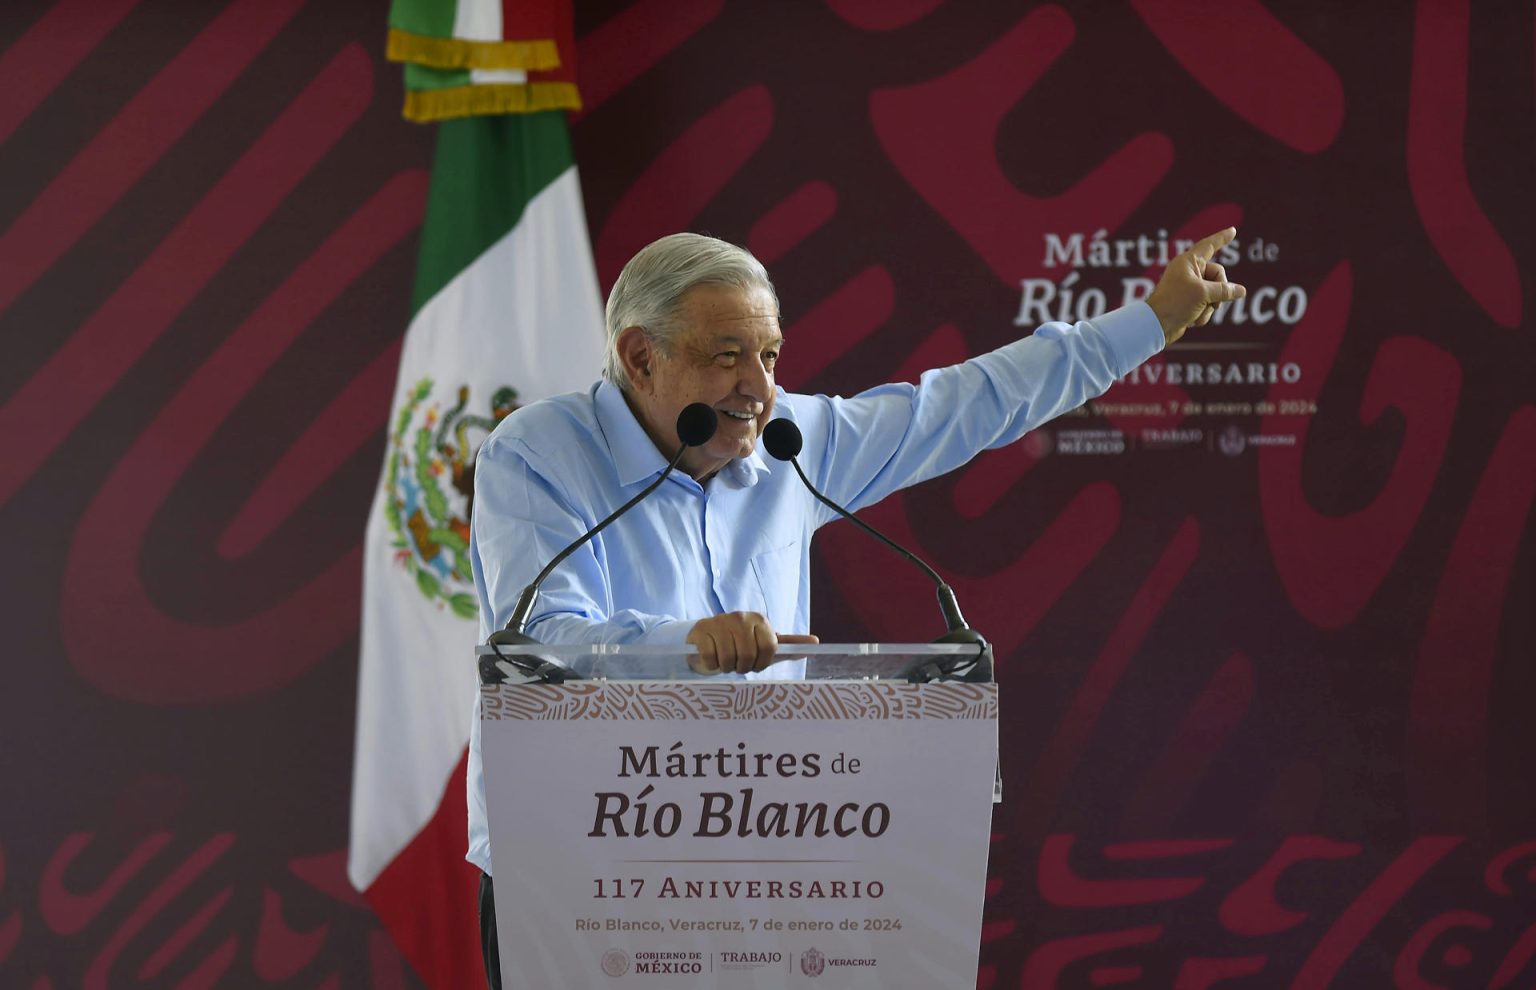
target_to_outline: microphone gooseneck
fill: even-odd
[[[985,638],[966,623],[953,590],[936,571],[920,558],[827,497],[813,485],[798,462],[798,455],[803,447],[803,437],[795,423],[786,419],[774,419],[764,427],[762,438],[765,449],[773,457],[790,463],[809,492],[822,503],[920,568],[935,585],[938,600],[948,631],[934,642],[974,644],[979,648],[978,658],[989,653]],[[988,660],[984,679],[991,680],[990,664]],[[967,679],[982,672],[974,670]]]
[[[537,645],[537,641],[526,635],[525,628],[538,596],[539,588],[555,567],[660,486],[677,466],[690,448],[701,446],[712,438],[717,427],[717,415],[713,409],[702,403],[692,403],[682,410],[675,426],[681,444],[664,470],[652,483],[558,553],[522,591],[503,630],[493,634],[486,640],[498,659],[505,660],[522,670],[548,680],[557,681],[574,676],[567,670],[536,658],[505,655],[497,648],[502,645]],[[487,680],[488,670],[482,665],[482,681]]]

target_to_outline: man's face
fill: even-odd
[[[772,295],[765,289],[745,290],[729,286],[703,285],[691,289],[682,299],[679,330],[665,355],[652,347],[638,372],[631,368],[631,406],[658,448],[669,458],[681,444],[676,432],[677,417],[685,406],[699,401],[716,411],[719,427],[706,445],[689,449],[680,465],[696,479],[703,481],[734,459],[751,455],[762,429],[771,417],[775,401],[774,370],[782,342],[777,311]]]

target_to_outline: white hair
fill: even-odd
[[[765,268],[747,249],[710,236],[685,232],[665,236],[645,246],[627,263],[614,284],[606,304],[607,350],[602,375],[606,380],[626,391],[631,385],[618,352],[618,336],[628,327],[640,327],[661,354],[670,354],[670,346],[680,328],[677,318],[685,294],[699,285],[725,285],[747,290],[765,289],[773,299],[777,311],[778,298]]]

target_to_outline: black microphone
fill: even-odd
[[[537,599],[539,588],[556,566],[650,494],[663,483],[690,448],[701,446],[711,439],[717,429],[717,416],[713,409],[702,403],[692,403],[682,410],[676,422],[676,432],[681,442],[678,450],[657,479],[556,555],[522,591],[503,630],[491,635],[487,641],[497,659],[504,660],[526,673],[554,683],[577,678],[573,671],[535,657],[511,656],[500,653],[499,645],[541,645],[523,631]],[[481,678],[483,683],[499,683],[503,678],[490,657],[482,657]]]
[[[803,484],[815,498],[923,570],[936,587],[938,600],[948,629],[935,643],[961,643],[978,645],[976,658],[963,657],[964,664],[974,664],[974,668],[965,674],[965,679],[991,681],[992,675],[989,646],[981,634],[966,624],[953,589],[927,563],[824,495],[808,479],[797,459],[803,445],[803,436],[794,422],[783,418],[770,421],[763,429],[762,438],[765,449],[773,458],[791,463]],[[939,675],[953,674],[959,668],[936,662],[925,665],[911,675],[911,679],[921,682]]]

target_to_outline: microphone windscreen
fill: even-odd
[[[717,415],[711,407],[702,403],[692,403],[684,408],[679,415],[676,426],[676,432],[681,442],[690,447],[698,447],[708,442],[715,433],[717,426]]]
[[[800,431],[794,422],[783,418],[771,420],[764,428],[762,438],[765,448],[772,457],[779,460],[788,460],[798,455],[802,448],[803,439]]]

